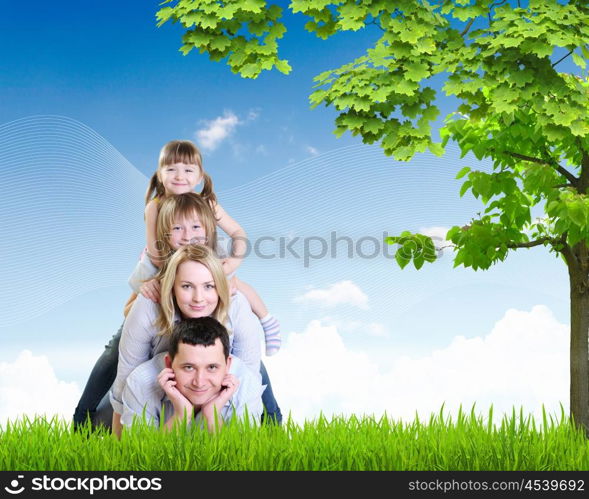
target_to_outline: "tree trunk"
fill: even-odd
[[[571,418],[577,426],[584,429],[585,433],[589,438],[589,290],[589,252],[585,243],[579,243],[571,250],[564,252],[567,261],[570,279],[571,324],[570,347],[570,412]]]

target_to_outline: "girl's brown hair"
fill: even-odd
[[[200,194],[211,206],[215,205],[217,201],[214,193],[212,180],[208,174],[204,171],[202,164],[202,156],[199,150],[193,142],[184,140],[173,140],[164,145],[160,152],[158,164],[158,170],[152,175],[146,192],[145,203],[147,204],[156,197],[161,198],[165,198],[165,192],[164,187],[159,178],[158,173],[160,169],[172,164],[179,163],[189,164],[198,166],[203,179],[203,188]]]
[[[203,243],[214,251],[217,246],[217,242],[216,221],[211,207],[199,194],[192,192],[180,194],[167,197],[161,204],[158,215],[157,222],[157,243],[159,252],[165,263],[176,250],[170,245],[169,238],[173,226],[176,220],[184,218],[189,218],[196,215],[201,223],[205,233],[206,239]]]

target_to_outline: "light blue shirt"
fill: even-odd
[[[173,405],[157,381],[158,374],[165,368],[164,353],[160,353],[150,360],[142,364],[133,371],[128,378],[122,397],[123,403],[123,412],[121,418],[121,423],[126,426],[131,426],[135,417],[142,418],[144,414],[146,419],[153,426],[159,427],[163,410],[165,423],[174,413]],[[229,421],[233,415],[239,418],[244,418],[247,410],[248,417],[255,423],[259,422],[263,409],[261,397],[265,387],[259,380],[245,365],[239,358],[233,356],[229,372],[239,379],[239,385],[232,397],[221,409],[220,414],[223,421]],[[202,423],[203,419],[200,412],[195,415],[194,423]]]

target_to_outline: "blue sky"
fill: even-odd
[[[163,143],[181,137],[199,142],[222,205],[245,228],[253,242],[266,235],[276,240],[261,247],[265,254],[279,251],[279,242],[300,238],[294,249],[300,252],[305,238],[350,237],[355,245],[366,237],[362,253],[383,252],[382,237],[405,229],[440,234],[443,228],[464,224],[481,209],[475,199],[459,197],[455,174],[463,165],[478,166],[472,158],[461,159],[453,146],[442,159],[422,154],[408,164],[400,164],[348,134],[337,140],[332,133],[334,112],[325,108],[309,109],[308,99],[314,75],[359,56],[376,33],[346,34],[324,43],[303,30],[301,19],[290,17],[282,52],[294,68],[292,75],[264,74],[256,81],[244,80],[195,52],[184,58],[179,51],[181,30],[176,26],[155,27],[156,2],[132,1],[123,3],[107,2],[30,2],[26,19],[18,5],[6,5],[0,24],[0,164],[5,182],[1,218],[9,236],[0,244],[5,260],[4,312],[0,327],[0,391],[12,370],[39,365],[56,377],[46,390],[63,393],[63,399],[75,399],[96,357],[122,320],[121,310],[129,291],[126,280],[143,245],[142,197]],[[362,381],[378,375],[394,394],[375,409],[403,415],[435,406],[418,373],[433,371],[448,384],[444,397],[506,405],[566,402],[566,326],[568,319],[568,286],[565,265],[542,249],[520,252],[486,273],[453,267],[450,252],[420,271],[399,268],[384,256],[362,258],[354,245],[354,258],[347,258],[346,242],[339,242],[335,258],[302,259],[249,257],[239,270],[240,277],[255,286],[284,327],[284,351],[268,361],[279,401],[287,409],[306,407],[298,416],[310,417],[325,408],[348,413],[360,405],[359,392],[375,395]],[[513,371],[471,373],[472,366],[458,364],[483,356],[491,366],[513,358]],[[336,378],[318,391],[319,398],[311,404],[300,389],[324,375],[318,363]],[[546,378],[560,381],[553,386],[533,370],[547,366],[546,355],[559,354]],[[536,327],[546,350],[524,346]],[[310,365],[307,381],[292,381],[300,365]],[[479,391],[469,391],[464,382],[470,378],[478,380]],[[15,410],[0,407],[0,417]],[[536,393],[537,384],[551,387]],[[360,386],[345,384],[349,376]]]

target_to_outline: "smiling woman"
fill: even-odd
[[[188,318],[193,318],[212,315],[219,301],[219,296],[216,291],[213,277],[209,269],[200,263],[192,261],[186,261],[179,266],[174,283],[173,287],[177,305],[183,317]]]

